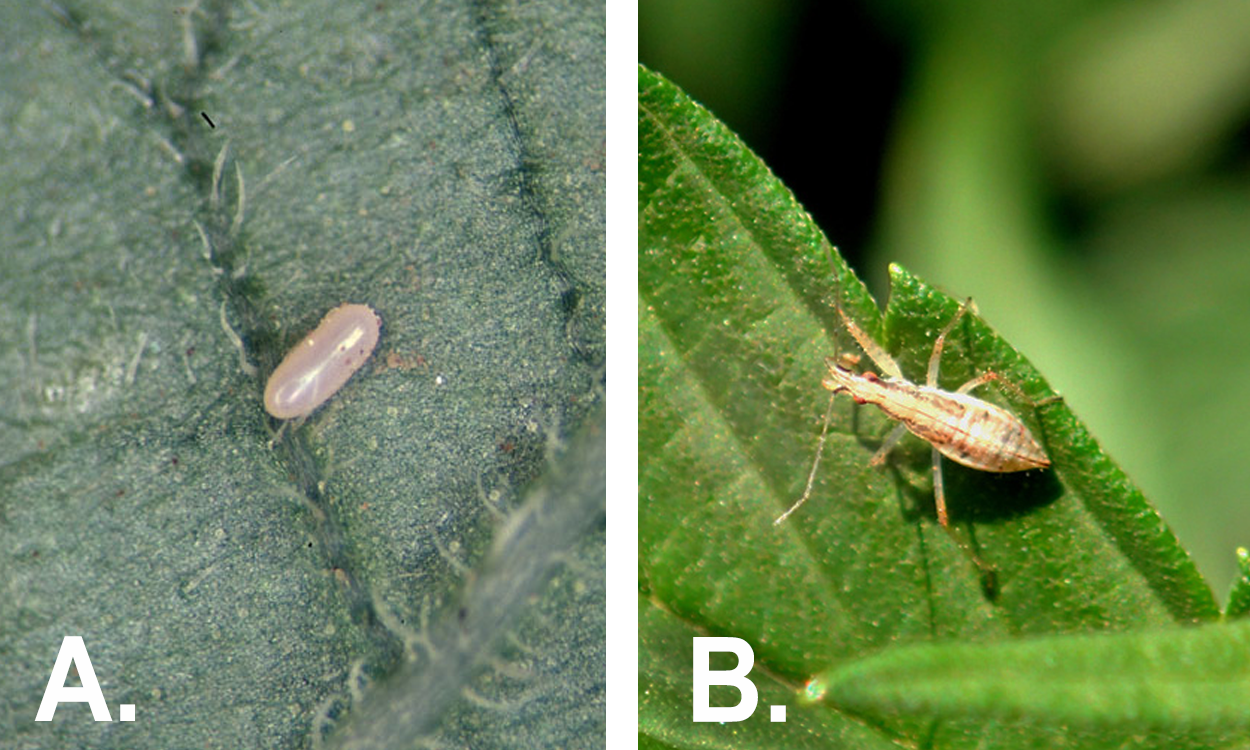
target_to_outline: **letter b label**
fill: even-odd
[[[733,637],[694,637],[693,642],[693,721],[698,722],[737,722],[749,718],[756,708],[758,700],[757,688],[747,676],[753,665],[753,651],[746,641]],[[741,694],[741,700],[738,705],[730,707],[710,707],[710,689],[711,685],[724,685],[737,688]],[[710,667],[710,654],[715,651],[736,653],[739,662],[734,669],[725,671],[712,671]]]

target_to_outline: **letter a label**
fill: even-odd
[[[59,703],[85,702],[89,704],[93,717],[97,721],[111,721],[111,717],[81,636],[66,636],[63,640],[37,714],[36,721],[51,721]],[[76,666],[82,685],[78,687],[70,687],[65,684],[71,664]]]

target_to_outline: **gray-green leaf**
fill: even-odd
[[[604,730],[602,456],[573,445],[598,423],[604,383],[603,4],[586,2],[500,3],[170,3],[96,1],[11,4],[0,27],[0,246],[0,747],[310,747],[330,740],[347,716],[383,705],[422,714],[396,741],[491,747],[597,745]],[[371,362],[305,423],[278,430],[259,402],[266,374],[328,309],[345,301],[368,303],[383,317],[381,341]],[[83,705],[62,706],[51,724],[33,720],[63,635],[82,635],[116,721],[118,703],[136,704],[135,723],[95,724]],[[440,687],[452,700],[423,705],[384,684],[447,663],[458,667]],[[537,570],[489,551],[504,536],[520,551],[541,539]],[[568,495],[546,501],[542,524],[523,523],[540,488],[566,487]],[[483,598],[480,592],[503,581],[513,596]]]

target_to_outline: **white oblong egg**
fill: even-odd
[[[362,304],[343,304],[330,311],[315,328],[290,351],[269,377],[264,394],[264,405],[267,412],[278,419],[290,419],[310,414],[342,387],[369,357],[377,343],[381,322],[374,309]]]

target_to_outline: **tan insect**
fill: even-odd
[[[935,503],[938,522],[949,531],[950,525],[941,472],[941,455],[974,469],[993,472],[1011,472],[1050,467],[1051,463],[1046,453],[1019,418],[1003,408],[971,395],[970,390],[1000,377],[990,370],[967,382],[953,392],[940,389],[938,381],[941,354],[949,334],[972,305],[971,299],[964,302],[936,339],[929,361],[924,386],[907,381],[896,361],[845,314],[838,299],[836,306],[843,324],[884,376],[850,369],[860,360],[855,354],[825,360],[829,371],[821,384],[832,393],[815,460],[802,497],[773,523],[778,525],[804,504],[810,495],[829,425],[835,395],[846,391],[858,404],[874,404],[899,423],[889,434],[869,464],[880,465],[907,430],[932,445]],[[974,551],[956,538],[983,572],[992,572]]]

